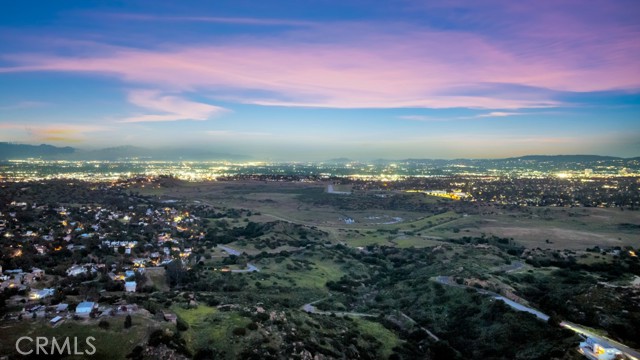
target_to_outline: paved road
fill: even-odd
[[[532,314],[544,321],[548,321],[549,317],[549,316],[537,310],[523,305],[502,296],[498,295],[494,295],[494,299],[495,298],[504,302],[511,307],[517,310],[527,312]]]
[[[419,326],[420,328],[421,329],[427,333],[430,337],[436,341],[440,341],[440,340],[437,336],[427,329],[421,326]],[[417,324],[417,322],[404,313],[400,312],[401,315],[412,322],[413,324]]]
[[[317,309],[313,304],[323,301],[328,298],[323,298],[303,305],[301,308],[305,312],[313,314],[326,315],[331,315],[333,314],[337,316],[343,316],[366,317],[374,317],[378,315],[376,315],[363,313],[351,312],[327,311],[322,311]]]
[[[634,360],[640,360],[640,352],[616,341],[600,335],[594,332],[590,329],[584,327],[580,325],[569,322],[564,321],[560,323],[560,326],[573,331],[584,336],[592,338],[596,340],[601,344],[607,346],[615,348],[621,351],[631,359]]]
[[[223,250],[229,254],[229,255],[233,255],[240,256],[241,254],[241,252],[239,251],[226,246],[221,245],[217,245],[217,247]]]
[[[564,321],[559,324],[560,326],[573,331],[583,336],[590,337],[596,340],[603,345],[607,345],[619,350],[633,360],[640,360],[640,352],[625,345],[603,336],[596,334],[591,330],[578,324]],[[473,288],[479,292],[491,296],[504,302],[511,307],[517,310],[531,313],[543,321],[547,321],[550,317],[534,308],[528,307],[506,298],[498,294],[486,290]],[[437,276],[435,281],[446,285],[460,287],[469,287],[464,285],[460,285],[452,282],[450,277],[446,276]]]
[[[231,270],[231,272],[236,273],[238,273],[259,272],[260,270],[258,267],[253,264],[249,263],[247,263],[247,268],[245,269],[237,269]],[[241,252],[232,248],[228,247],[229,246],[218,245],[218,247],[226,252],[230,255],[234,255],[239,256],[241,255]]]
[[[242,273],[255,272],[259,272],[260,270],[259,268],[254,265],[250,263],[247,263],[247,268],[245,269],[237,269],[231,270],[231,272],[236,273]]]

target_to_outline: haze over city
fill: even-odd
[[[478,3],[455,1],[392,1],[383,4],[352,0],[299,2],[282,1],[256,2],[243,1],[171,3],[148,1],[99,4],[85,1],[5,3],[0,18],[0,141],[92,149],[129,145],[151,148],[190,147],[267,159],[296,160],[321,160],[343,156],[351,158],[491,158],[538,154],[592,154],[631,157],[640,155],[640,22],[640,6],[637,1],[539,1],[535,2],[491,1]]]

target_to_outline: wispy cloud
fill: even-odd
[[[119,121],[125,123],[146,122],[162,122],[192,120],[205,120],[228,111],[224,108],[208,104],[187,100],[181,97],[169,95],[163,95],[161,92],[153,90],[134,90],[129,92],[128,101],[139,107],[155,112],[155,114],[143,114],[132,116]]]
[[[50,104],[46,102],[36,101],[21,101],[19,102],[14,104],[4,105],[0,105],[0,110],[13,110],[26,109],[37,108],[49,105]]]
[[[469,116],[438,117],[429,116],[423,115],[410,115],[398,116],[399,119],[414,121],[427,122],[438,122],[458,120],[480,119],[483,118],[493,118],[508,117],[513,116],[526,115],[526,113],[518,112],[492,111],[492,112]]]
[[[511,110],[562,106],[552,95],[558,91],[584,92],[640,88],[640,69],[636,60],[640,57],[640,31],[637,26],[620,27],[613,24],[589,31],[589,19],[550,16],[522,27],[541,31],[514,31],[503,34],[498,31],[477,32],[465,31],[464,27],[448,31],[392,23],[384,27],[374,23],[336,23],[298,28],[286,34],[255,36],[230,35],[221,40],[170,46],[166,40],[162,49],[115,48],[107,54],[75,56],[71,55],[60,56],[43,54],[9,54],[1,57],[14,66],[0,68],[0,72],[53,71],[95,73],[113,75],[134,86],[147,86],[174,94],[196,91],[203,94],[238,93],[239,102],[268,106],[347,108],[466,108]],[[270,19],[115,14],[127,19],[142,21],[200,21],[252,25],[304,25],[294,21]],[[157,114],[135,116],[124,121],[172,121],[190,118],[199,120],[218,113],[218,108],[197,107],[192,111],[171,106],[172,110]],[[515,88],[541,89],[534,93],[516,90],[508,93],[486,93],[462,96],[466,90],[488,83],[507,84]],[[495,21],[508,30],[515,26],[511,22],[482,11],[484,18],[473,21]],[[522,20],[526,11],[511,5],[507,10],[519,16],[513,22]],[[270,98],[255,97],[256,91],[275,95]]]
[[[36,125],[24,125],[14,124],[14,129],[22,127],[28,136],[27,141],[32,142],[51,142],[74,143],[80,143],[85,141],[89,133],[103,132],[109,129],[108,127],[102,126],[78,124],[51,124],[34,126]]]
[[[494,111],[496,112],[491,112],[486,114],[482,114],[475,116],[478,118],[485,118],[504,117],[515,116],[520,115],[524,115],[523,113],[515,112],[508,112]]]
[[[158,15],[146,14],[124,13],[111,13],[109,14],[100,14],[100,17],[106,17],[121,20],[147,21],[166,22],[198,22],[205,23],[228,24],[245,25],[268,26],[308,26],[317,25],[314,22],[282,19],[242,17],[224,17],[202,16],[176,16]]]
[[[456,118],[450,118],[436,117],[421,115],[405,115],[403,116],[398,116],[399,119],[406,120],[422,122],[435,122],[450,121]]]
[[[223,138],[230,137],[269,137],[273,135],[271,133],[263,132],[249,132],[243,131],[221,130],[211,130],[206,132],[206,134],[213,137],[219,137]]]

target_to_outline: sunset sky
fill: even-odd
[[[511,1],[312,0],[308,1],[78,1],[4,1],[0,13],[0,141],[34,144],[43,143],[89,149],[125,145],[148,147],[194,147],[279,160],[319,160],[342,156],[364,159],[499,157],[533,154],[594,154],[640,157],[640,0]]]

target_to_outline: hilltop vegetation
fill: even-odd
[[[573,333],[556,326],[563,318],[596,328],[632,346],[638,346],[639,299],[633,276],[640,276],[640,264],[631,245],[592,247],[574,243],[573,249],[557,250],[558,239],[537,240],[547,247],[531,247],[528,238],[508,237],[473,230],[484,223],[478,217],[559,223],[543,209],[506,209],[414,194],[360,190],[352,195],[326,194],[319,185],[254,183],[188,184],[165,177],[154,183],[143,179],[101,184],[74,182],[4,183],[0,200],[2,269],[43,269],[47,275],[23,287],[11,287],[1,293],[2,329],[9,332],[28,328],[42,332],[53,313],[33,317],[27,308],[92,300],[101,305],[96,317],[124,304],[136,306],[131,342],[120,350],[134,359],[165,357],[204,359],[348,358],[353,359],[579,359],[574,349],[580,339]],[[125,322],[123,315],[103,315],[94,319],[74,320],[72,311],[63,328],[73,332],[79,326],[117,338],[123,334],[113,326]],[[535,307],[553,315],[548,323],[512,308],[477,290],[490,291]],[[636,230],[636,212],[619,210],[620,217],[609,230],[624,236]],[[126,292],[118,274],[142,265],[149,269],[128,279],[137,281],[137,292]],[[56,295],[37,301],[28,300],[29,290],[53,286]],[[72,277],[67,270],[75,264],[101,264],[97,270]],[[553,212],[581,222],[593,214],[554,208]],[[12,352],[11,340],[1,340],[1,351]],[[175,323],[166,320],[175,314]]]

